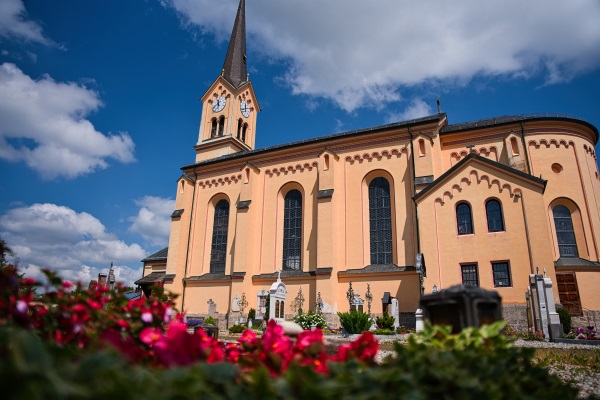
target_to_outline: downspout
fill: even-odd
[[[524,133],[524,128],[523,121],[520,121],[521,131],[521,137],[523,146],[523,150],[525,155],[526,164],[528,173],[531,174],[531,169],[528,152],[528,147],[527,149]]]
[[[417,247],[417,253],[420,253],[420,236],[418,214],[418,208],[417,204],[414,200],[414,196],[416,195],[416,179],[415,160],[414,155],[413,136],[410,130],[410,126],[408,126],[408,132],[410,136],[410,147],[412,162],[412,175],[413,191],[412,196],[414,205],[416,226],[415,230]]]
[[[527,243],[531,274],[534,274],[533,255],[532,257],[531,244],[529,230],[528,225],[524,203],[524,198],[522,193],[514,195],[521,199],[523,217],[525,229],[526,239]]]
[[[190,213],[190,218],[188,232],[188,236],[186,252],[185,266],[184,271],[184,275],[182,279],[183,288],[182,293],[182,299],[181,312],[184,312],[185,295],[186,287],[186,281],[188,266],[189,255],[191,238],[192,222],[194,214],[194,208],[196,191],[197,173],[194,168],[194,182],[193,180],[194,187],[192,199],[192,203]]]

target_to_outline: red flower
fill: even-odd
[[[140,340],[144,343],[150,346],[157,342],[163,337],[161,328],[155,328],[147,327],[142,330],[140,334]]]

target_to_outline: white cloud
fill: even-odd
[[[63,83],[54,81],[49,75],[35,81],[13,64],[5,63],[0,66],[0,147],[0,159],[15,162],[24,162],[47,180],[59,177],[74,178],[108,166],[107,159],[111,158],[125,163],[134,161],[133,151],[135,146],[130,136],[126,133],[104,135],[96,130],[91,122],[85,117],[102,107],[102,103],[96,92],[73,82]]]
[[[137,216],[129,218],[132,224],[129,230],[139,234],[154,245],[165,246],[168,244],[171,221],[170,216],[174,210],[175,200],[150,196],[146,196],[141,199],[135,201],[140,208]]]
[[[415,119],[427,116],[432,115],[433,111],[431,107],[420,98],[417,98],[412,100],[408,107],[403,111],[397,114],[393,113],[387,116],[387,122],[392,123],[390,122],[405,121]]]
[[[282,61],[288,66],[284,79],[295,93],[330,99],[346,111],[399,100],[402,87],[423,83],[437,84],[441,81],[463,85],[476,75],[527,78],[542,75],[549,84],[565,81],[577,74],[600,66],[600,3],[596,0],[495,0],[491,1],[467,0],[456,2],[441,0],[422,2],[407,0],[380,0],[376,2],[337,0],[289,0],[285,1],[255,0],[246,4],[249,51],[262,52],[265,57]],[[165,4],[176,10],[185,26],[198,26],[201,31],[215,34],[218,40],[228,39],[238,1],[216,2],[208,0],[163,0]]]
[[[41,278],[41,268],[48,268],[58,271],[63,278],[88,284],[91,279],[97,279],[98,272],[107,272],[111,262],[115,261],[115,273],[118,280],[130,285],[142,276],[141,260],[148,254],[137,244],[127,244],[107,232],[103,224],[96,217],[84,212],[77,212],[67,207],[51,204],[33,204],[33,205],[10,209],[0,217],[0,236],[9,246],[18,258],[21,272],[25,272],[28,277]]]
[[[40,43],[46,45],[54,44],[52,41],[44,36],[41,26],[35,22],[27,20],[25,7],[22,0],[2,0],[0,3],[0,36],[15,38],[27,41]]]

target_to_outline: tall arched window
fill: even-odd
[[[456,208],[457,226],[457,230],[459,235],[468,234],[473,234],[473,228],[471,211],[471,207],[466,203],[460,203]]]
[[[248,125],[247,123],[244,123],[242,127],[242,140],[245,144],[246,134],[246,133]]]
[[[225,117],[223,116],[222,115],[219,119],[219,123],[218,134],[219,136],[223,136],[224,130],[225,121]]]
[[[372,180],[369,186],[369,214],[370,236],[370,246],[371,264],[389,264],[393,263],[392,228],[391,211],[390,188],[389,182],[384,177],[379,177]]]
[[[284,201],[283,246],[283,263],[282,268],[285,270],[301,270],[302,234],[302,195],[300,191],[294,189],[289,191],[286,195]]]
[[[218,124],[216,118],[214,118],[212,119],[211,134],[211,138],[215,137],[217,133],[217,128]]]
[[[489,200],[486,204],[486,210],[488,230],[490,232],[495,232],[504,231],[502,208],[500,202],[496,200]]]
[[[218,201],[215,207],[213,231],[212,240],[210,260],[210,273],[224,273],[225,271],[227,244],[229,213],[229,202],[225,199]]]
[[[560,257],[578,257],[578,253],[576,239],[571,214],[568,208],[563,205],[558,205],[553,208],[553,214],[559,250]]]

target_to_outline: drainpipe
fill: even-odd
[[[527,171],[530,175],[531,173],[531,169],[530,162],[528,154],[528,147],[527,149],[524,133],[524,128],[523,121],[520,121],[521,131],[521,137],[526,161]]]
[[[529,257],[530,267],[531,274],[534,274],[533,256],[532,255],[530,237],[528,225],[525,208],[524,203],[524,198],[522,194],[515,194],[515,196],[521,199],[523,217],[525,229],[528,252]]]
[[[416,177],[415,162],[413,140],[413,136],[410,130],[410,126],[408,126],[408,132],[410,136],[410,146],[412,162],[412,172],[413,194],[413,199],[415,214],[416,229],[415,230],[417,246],[417,253],[420,253],[420,236],[418,216],[418,206],[414,201],[414,197],[416,194]]]
[[[188,236],[186,252],[185,266],[184,271],[184,275],[182,279],[183,288],[182,293],[182,299],[181,312],[184,312],[185,295],[186,287],[186,282],[185,278],[187,277],[188,264],[190,247],[191,237],[192,224],[195,200],[196,191],[197,173],[195,168],[194,171],[194,180],[193,182],[194,186],[192,199],[192,203],[190,213],[190,219],[188,231]]]

